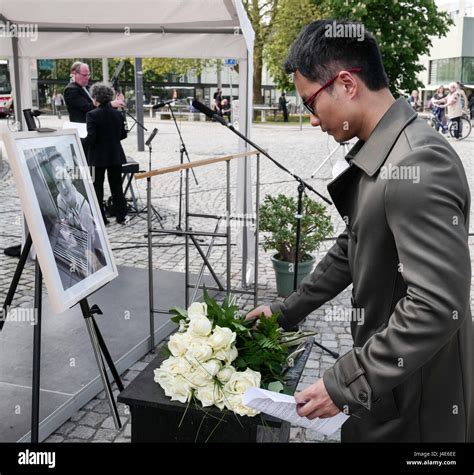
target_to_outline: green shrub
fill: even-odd
[[[276,258],[283,261],[294,262],[296,250],[296,230],[297,226],[295,217],[297,210],[297,199],[280,194],[275,197],[267,195],[260,207],[260,231],[271,233],[264,236],[263,246],[265,251],[273,249],[277,252]],[[303,203],[303,217],[301,221],[301,234],[299,256],[299,261],[305,260],[310,253],[318,249],[322,240],[332,235],[333,227],[325,206],[312,200],[304,194]]]

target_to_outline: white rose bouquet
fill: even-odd
[[[171,336],[168,343],[169,356],[154,373],[155,380],[172,400],[188,403],[194,398],[200,402],[203,407],[215,406],[222,410],[225,408],[239,415],[254,416],[259,412],[244,405],[242,399],[246,390],[251,387],[262,387],[277,391],[284,390],[283,372],[294,360],[295,354],[301,352],[307,337],[315,333],[284,332],[280,329],[275,315],[270,318],[261,319],[256,326],[254,320],[245,320],[245,316],[240,314],[233,298],[226,299],[221,306],[204,291],[204,303],[193,303],[187,311],[175,308],[170,311],[175,315],[172,320],[179,325],[178,332]],[[290,354],[290,347],[299,345],[299,349]]]

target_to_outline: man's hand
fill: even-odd
[[[126,108],[126,103],[125,105],[124,97],[123,93],[117,93],[116,96],[115,100],[111,102],[112,107],[117,108]]]
[[[272,312],[270,306],[264,305],[260,305],[251,311],[247,314],[245,319],[248,320],[256,317],[259,318],[263,313],[266,317],[270,317],[272,316]]]
[[[301,392],[295,394],[295,399],[297,403],[297,413],[302,417],[306,417],[309,419],[332,417],[341,412],[339,408],[335,406],[328,393],[326,390],[323,379],[319,379],[313,384]]]

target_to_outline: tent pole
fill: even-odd
[[[21,95],[20,82],[19,62],[18,47],[18,38],[14,36],[12,38],[13,68],[14,76],[14,106],[16,121],[21,124],[21,131],[25,128],[23,126],[22,109]]]
[[[136,118],[138,122],[142,124],[144,123],[143,102],[143,82],[142,59],[140,58],[135,58],[135,87],[136,109]],[[144,131],[142,127],[137,127],[137,151],[144,151]]]

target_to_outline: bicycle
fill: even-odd
[[[457,138],[455,135],[458,125],[457,123],[450,119],[446,125],[440,122],[435,114],[431,112],[431,116],[427,120],[428,125],[441,131],[442,134],[446,134],[448,131],[452,138],[456,138],[459,140],[463,140],[469,136],[471,132],[472,126],[470,120],[464,116],[459,117],[459,135]]]
[[[21,123],[18,121],[16,121],[14,110],[13,108],[7,112],[6,117],[8,129],[12,132],[17,132],[21,130]],[[41,127],[40,119],[36,116],[34,116],[35,123],[37,128]]]
[[[6,115],[7,126],[10,131],[12,132],[16,132],[20,130],[21,124],[17,121],[16,120],[15,116],[14,111],[12,108]]]

